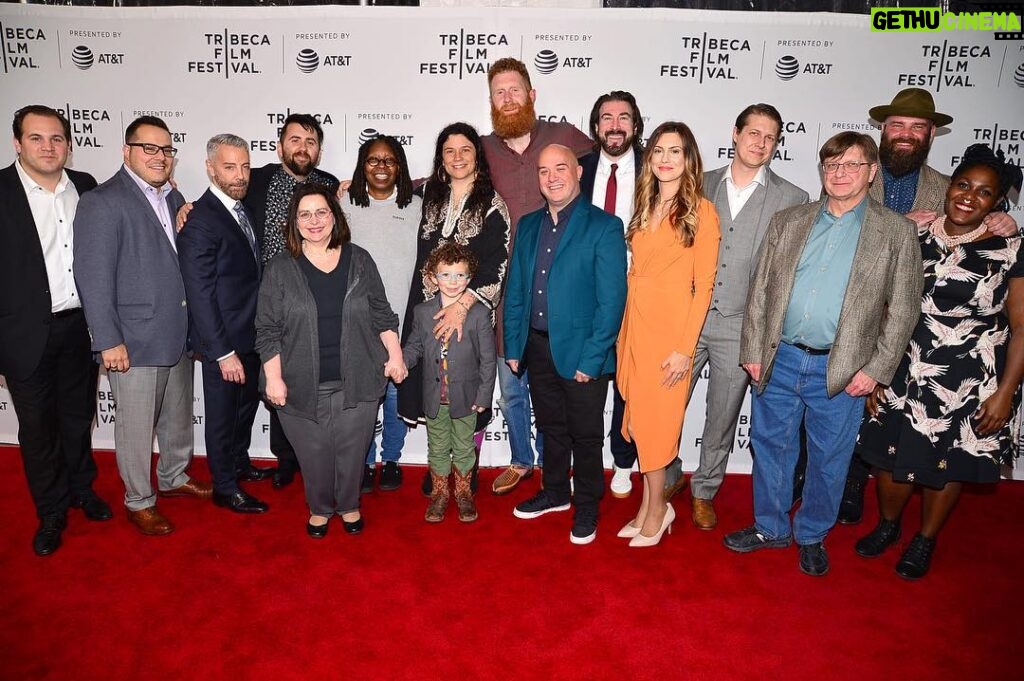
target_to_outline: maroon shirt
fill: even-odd
[[[482,144],[489,168],[494,188],[506,203],[510,217],[509,234],[509,256],[512,252],[518,221],[525,215],[543,207],[546,203],[540,191],[537,168],[539,157],[544,148],[551,144],[561,144],[571,149],[578,157],[594,150],[594,141],[570,123],[564,122],[551,122],[538,120],[532,132],[529,144],[522,154],[517,153],[493,133],[482,137]],[[497,347],[499,356],[503,356],[503,335],[502,324],[503,304],[497,311]]]

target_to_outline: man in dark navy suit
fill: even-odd
[[[590,133],[595,142],[595,150],[581,157],[579,161],[582,172],[580,183],[581,193],[590,199],[592,204],[619,218],[627,228],[632,217],[635,183],[642,166],[643,151],[642,144],[644,123],[634,96],[627,91],[613,91],[599,97],[593,106],[590,118]],[[621,434],[625,403],[613,383],[613,409],[609,439],[614,462],[610,491],[615,498],[627,498],[632,490],[631,473],[637,456],[635,443],[625,441]]]
[[[247,142],[235,135],[221,134],[210,139],[207,145],[207,172],[211,183],[209,189],[196,201],[177,240],[179,260],[191,317],[190,331],[193,350],[201,357],[206,417],[205,430],[208,462],[213,480],[213,502],[238,513],[263,513],[269,506],[240,489],[237,481],[252,468],[248,453],[252,427],[258,405],[257,382],[260,361],[254,349],[256,304],[261,273],[260,253],[253,229],[253,219],[242,203],[249,184],[250,166]]]
[[[82,508],[89,520],[109,520],[112,509],[91,490],[97,471],[91,449],[91,431],[95,413],[98,368],[91,355],[89,335],[73,273],[72,226],[80,195],[96,187],[93,176],[65,168],[72,144],[69,120],[52,108],[34,104],[16,111],[13,128],[17,161],[0,171],[0,372],[6,379],[19,424],[19,443],[27,480],[40,522],[32,547],[39,556],[49,555],[59,548],[69,506]]]

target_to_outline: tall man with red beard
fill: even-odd
[[[879,159],[880,171],[869,189],[869,196],[886,207],[908,217],[920,227],[929,224],[942,213],[950,177],[925,164],[937,129],[953,122],[952,116],[936,111],[932,94],[920,88],[907,88],[897,93],[889,105],[876,106],[869,110],[869,117],[881,124]],[[852,459],[838,516],[838,523],[855,524],[862,519],[864,491],[870,468],[855,454]],[[994,234],[1005,237],[1016,235],[1019,229],[1013,219],[1005,212],[991,212],[985,221],[988,230]]]
[[[545,205],[537,174],[538,160],[543,149],[552,144],[567,146],[577,157],[593,150],[593,141],[569,122],[538,121],[534,107],[537,94],[524,63],[514,58],[501,58],[490,67],[488,74],[493,132],[483,137],[482,142],[494,186],[506,203],[510,217],[510,253],[514,245],[517,224],[522,216],[539,209]],[[499,405],[507,425],[511,454],[511,465],[494,482],[492,492],[505,495],[533,473],[534,455],[530,441],[531,417],[527,374],[515,375],[504,361],[502,318],[503,310],[500,305],[497,314]],[[538,435],[538,464],[542,462],[542,441]]]
[[[292,113],[286,118],[280,132],[277,150],[281,163],[273,163],[251,170],[249,190],[242,202],[254,218],[253,228],[264,265],[285,249],[283,229],[292,195],[297,188],[306,183],[320,184],[335,192],[340,182],[335,176],[317,168],[321,158],[323,131],[321,125],[312,115]],[[293,447],[284,434],[276,410],[270,409],[270,448],[278,459],[278,470],[251,467],[240,474],[240,480],[260,480],[273,473],[273,486],[279,488],[292,483],[298,466]]]

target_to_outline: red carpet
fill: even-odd
[[[425,502],[417,490],[422,467],[406,467],[406,483],[399,492],[364,495],[365,533],[350,537],[334,522],[325,541],[309,540],[300,484],[279,493],[263,482],[248,487],[273,507],[265,517],[242,517],[191,499],[162,500],[160,506],[178,528],[168,537],[142,537],[127,523],[120,505],[122,491],[112,454],[100,452],[97,491],[116,508],[114,521],[93,524],[73,510],[62,548],[50,558],[37,558],[30,549],[36,524],[16,449],[0,448],[0,569],[5,579],[0,598],[0,678],[5,679],[527,679],[1024,679],[1024,658],[1017,647],[1024,633],[1024,585],[1019,577],[1024,561],[1020,519],[1024,513],[1024,484],[1004,482],[993,491],[967,492],[939,542],[931,575],[910,584],[894,575],[895,552],[869,562],[855,555],[851,545],[874,524],[874,512],[857,528],[837,527],[827,541],[833,571],[822,579],[799,573],[796,548],[736,556],[721,545],[721,535],[751,522],[750,478],[730,475],[717,501],[721,528],[701,533],[689,521],[689,498],[678,500],[675,533],[654,549],[631,549],[614,536],[639,501],[605,498],[597,542],[581,548],[568,543],[569,514],[556,514],[529,521],[512,518],[512,506],[536,488],[536,477],[507,498],[480,494],[480,521],[466,526],[450,515],[439,527],[422,522]],[[912,501],[904,534],[911,536],[919,506]],[[197,477],[208,478],[204,460],[196,459]],[[485,471],[487,490],[496,471]]]

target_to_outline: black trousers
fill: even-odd
[[[564,378],[557,373],[551,354],[548,337],[531,329],[527,342],[524,359],[529,363],[530,391],[537,428],[544,432],[544,457],[543,478],[544,488],[560,500],[568,500],[570,496],[569,471],[572,466],[575,491],[573,497],[577,507],[592,507],[595,513],[604,490],[603,458],[604,426],[604,408],[609,380],[607,376],[596,378],[586,383]]]
[[[248,450],[251,442],[251,431],[259,402],[258,391],[258,381],[260,366],[259,356],[255,353],[238,353],[245,372],[245,383],[239,384],[223,380],[218,362],[204,359],[202,367],[205,409],[205,422],[204,427],[207,458],[215,491],[219,494],[232,494],[238,490],[237,473],[248,469],[251,464]]]
[[[98,366],[93,359],[90,347],[90,339],[84,314],[78,310],[51,318],[50,330],[40,363],[31,375],[21,381],[7,376],[7,384],[19,423],[19,441],[23,464],[30,491],[39,517],[66,513],[71,497],[89,493],[98,473],[91,450],[91,434],[96,411],[96,397]]]
[[[613,380],[613,407],[610,432],[609,431],[610,448],[615,464],[618,468],[631,469],[637,459],[637,451],[635,443],[626,440],[621,433],[623,422],[625,402]]]

